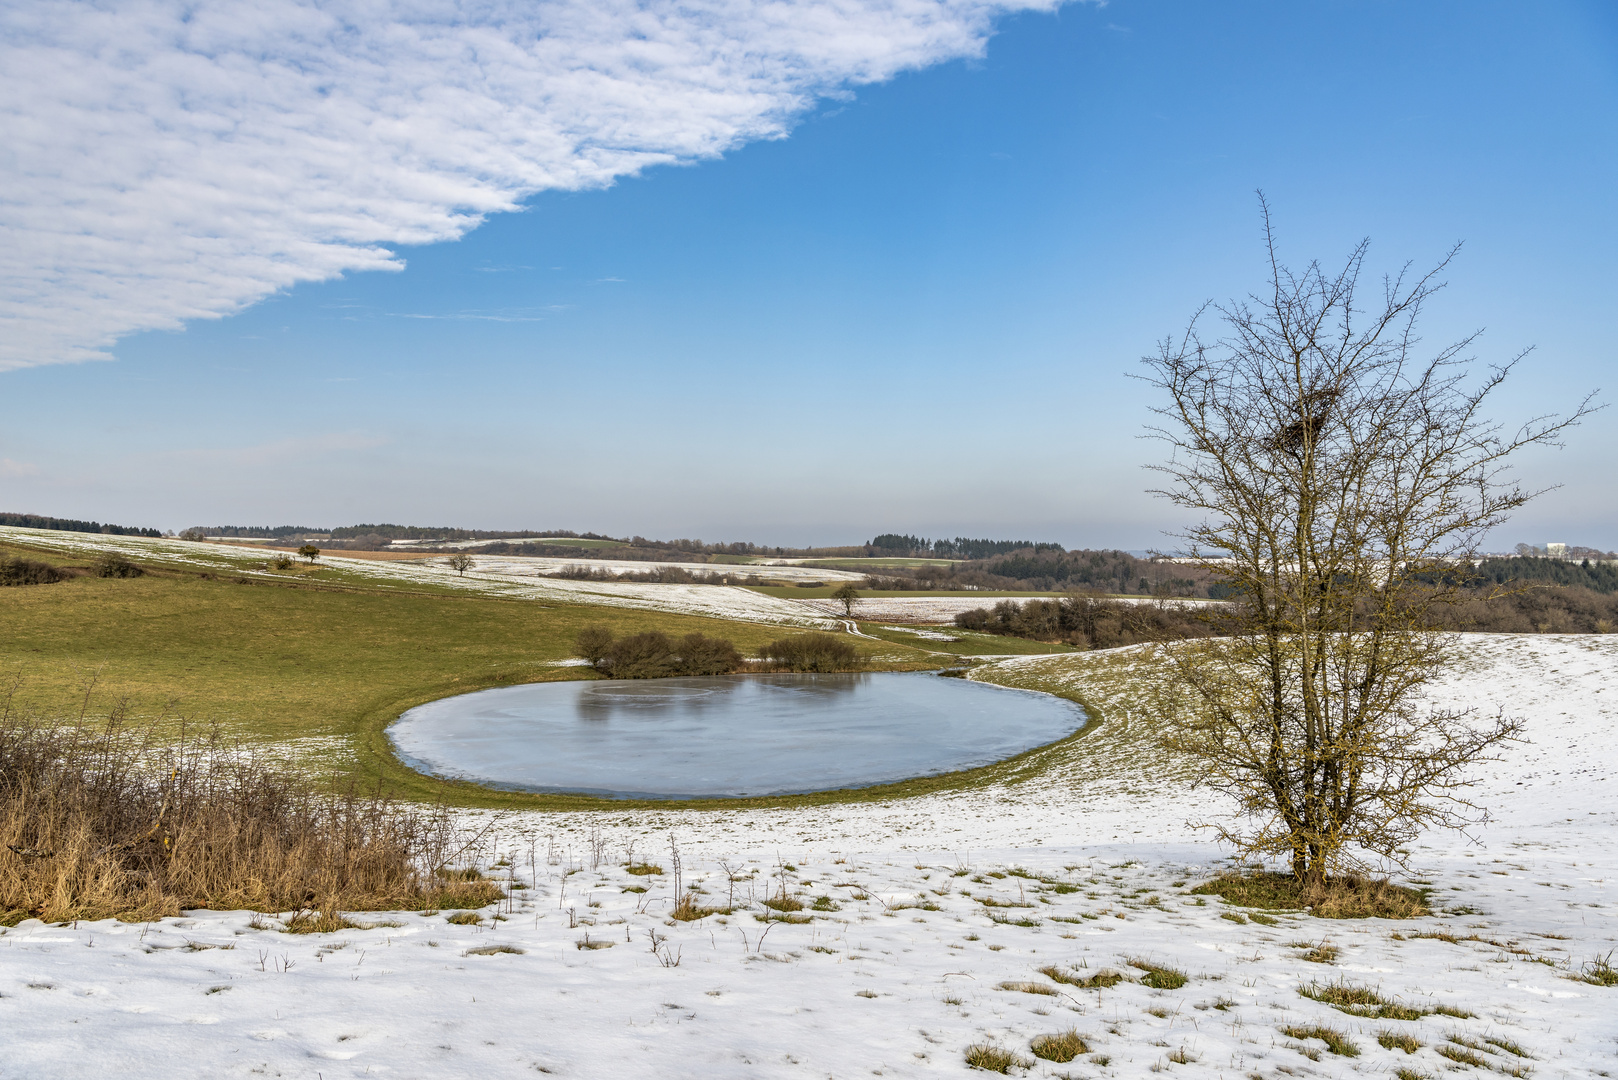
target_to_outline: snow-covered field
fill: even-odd
[[[1476,778],[1475,793],[1497,816],[1471,838],[1434,834],[1413,852],[1413,879],[1433,884],[1438,916],[1410,921],[1330,921],[1285,913],[1268,926],[1187,891],[1218,868],[1223,854],[1184,823],[1224,809],[1193,788],[1188,766],[1153,755],[1130,705],[1129,651],[1010,660],[990,677],[1075,679],[1107,710],[1107,723],[1067,771],[1025,783],[900,801],[777,811],[468,815],[484,858],[521,883],[498,921],[452,925],[444,913],[357,917],[370,928],[301,937],[253,927],[251,914],[200,912],[150,925],[24,923],[0,936],[0,1077],[500,1077],[542,1073],[573,1077],[966,1076],[966,1047],[989,1042],[1029,1061],[1028,1076],[1137,1077],[1154,1070],[1189,1077],[1499,1074],[1549,1077],[1618,1075],[1618,991],[1569,977],[1617,947],[1618,801],[1611,776],[1618,638],[1477,636],[1441,696],[1526,717],[1529,739]],[[1412,1020],[1349,1017],[1298,990],[1341,980],[1411,1007],[1451,1009]],[[675,891],[671,839],[704,903],[738,910],[678,924],[667,918]],[[1066,1065],[1033,1061],[1030,1039],[1074,1028],[1089,1049]],[[1180,969],[1190,977],[1183,989],[1151,989],[1132,959]],[[782,886],[807,907],[790,922],[761,922]],[[1320,1025],[1344,1034],[1357,1056],[1338,1055],[1308,1030]],[[1120,972],[1125,980],[1099,991],[1052,978],[1068,978]],[[631,877],[622,866],[630,849],[665,872]],[[1379,1045],[1379,1032],[1411,1036],[1411,1053]]]
[[[531,576],[535,574],[551,574],[567,567],[582,566],[615,574],[626,573],[639,574],[666,568],[679,568],[695,574],[743,577],[757,575],[766,579],[788,582],[828,582],[848,580],[863,581],[864,575],[845,571],[825,570],[795,566],[760,566],[717,563],[670,562],[653,562],[596,558],[575,558],[565,559],[540,556],[483,555],[473,552],[480,571]]]
[[[791,601],[766,596],[747,589],[727,586],[577,581],[539,576],[575,560],[528,559],[516,556],[477,556],[474,569],[459,575],[441,560],[391,561],[344,557],[335,553],[321,554],[320,563],[369,583],[402,586],[423,585],[518,598],[565,603],[592,604],[799,626],[834,628],[836,623]],[[266,560],[286,553],[242,545],[202,544],[176,540],[0,527],[0,537],[55,551],[82,554],[119,553],[144,562],[250,576],[270,575],[262,567]],[[617,564],[641,571],[659,564]],[[724,570],[724,566],[699,568]]]
[[[925,624],[951,623],[958,613],[980,608],[992,608],[1002,600],[1009,599],[1018,604],[1040,597],[1006,597],[973,592],[963,592],[945,596],[914,597],[888,596],[878,592],[868,592],[855,603],[854,614],[861,620]],[[827,599],[808,599],[795,602],[817,612],[840,615],[843,609],[840,602]],[[1156,603],[1154,598],[1118,597],[1112,601],[1123,603]],[[1199,605],[1206,601],[1176,599],[1166,602],[1175,605]],[[1059,599],[1061,594],[1049,594],[1048,599]]]

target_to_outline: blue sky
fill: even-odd
[[[0,433],[4,508],[143,524],[414,522],[490,528],[556,528],[783,543],[856,542],[882,531],[1050,538],[1074,546],[1153,547],[1178,513],[1143,493],[1159,448],[1140,439],[1152,395],[1127,374],[1202,302],[1259,288],[1264,272],[1254,188],[1268,193],[1288,260],[1336,262],[1365,235],[1377,269],[1435,262],[1456,239],[1467,244],[1425,326],[1433,343],[1486,327],[1477,355],[1495,361],[1538,346],[1496,412],[1503,422],[1570,407],[1589,389],[1612,386],[1614,298],[1618,293],[1618,15],[1610,4],[1114,3],[999,15],[982,56],[949,44],[891,77],[821,73],[814,105],[728,136],[722,156],[704,148],[595,188],[538,190],[454,240],[390,247],[406,265],[196,302],[241,305],[238,313],[118,336],[107,360],[18,364],[0,375],[10,421]],[[1495,539],[1618,545],[1618,508],[1604,474],[1618,451],[1612,419],[1603,413],[1570,435],[1568,449],[1523,458],[1528,485],[1560,484]],[[364,188],[357,173],[288,174],[289,205],[323,184]],[[157,302],[175,291],[161,281],[136,284]]]

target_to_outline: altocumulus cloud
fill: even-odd
[[[120,335],[229,313],[282,288],[355,270],[398,268],[395,247],[448,240],[541,190],[595,188],[654,164],[701,160],[753,139],[780,137],[818,97],[949,59],[981,54],[996,16],[1013,9],[1051,9],[1061,0],[813,0],[809,2],[564,0],[542,3],[489,0],[252,0],[232,2],[8,0],[0,18],[0,369],[100,358]]]

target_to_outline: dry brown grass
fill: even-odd
[[[1387,880],[1353,876],[1330,877],[1318,882],[1305,881],[1288,874],[1266,873],[1224,875],[1194,888],[1191,892],[1198,895],[1219,895],[1232,904],[1243,907],[1276,910],[1306,910],[1314,916],[1325,918],[1360,918],[1373,917],[1401,919],[1430,915],[1423,895],[1416,890],[1392,884]]]
[[[83,703],[68,720],[22,714],[8,692],[0,697],[0,922],[13,924],[29,916],[51,921],[106,918],[151,919],[199,908],[292,912],[287,925],[312,930],[343,928],[342,911],[480,907],[500,898],[493,882],[443,876],[438,872],[452,854],[452,836],[443,818],[348,788],[321,790],[279,772],[213,737],[162,743],[129,722],[121,705],[98,717]]]
[[[1076,1030],[1070,1028],[1067,1032],[1039,1035],[1032,1040],[1030,1047],[1036,1057],[1057,1063],[1070,1062],[1080,1055],[1090,1052],[1089,1046]]]

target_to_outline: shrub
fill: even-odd
[[[120,554],[109,552],[99,557],[94,566],[94,571],[97,577],[126,579],[143,576],[144,572],[137,564]]]
[[[677,642],[658,632],[647,632],[616,640],[609,630],[599,626],[589,626],[580,631],[575,640],[575,651],[596,668],[616,678],[654,678],[672,676],[718,675],[733,672],[743,667],[744,660],[731,641],[695,633],[686,635]]]
[[[589,661],[591,665],[599,667],[613,644],[614,636],[610,630],[598,625],[593,625],[582,628],[575,639],[575,651],[577,655]]]
[[[762,648],[761,654],[775,670],[802,672],[836,672],[856,669],[861,662],[853,643],[837,636],[821,633],[808,633],[773,641]]]
[[[678,647],[678,673],[684,675],[714,675],[735,672],[743,666],[743,659],[732,642],[726,639],[711,637],[698,633],[692,633],[681,638]]]
[[[0,559],[0,587],[58,583],[67,576],[58,568],[50,564],[18,558]]]
[[[656,631],[649,631],[617,639],[609,646],[600,666],[616,678],[654,678],[672,676],[676,671],[676,657],[673,643],[667,635]]]

